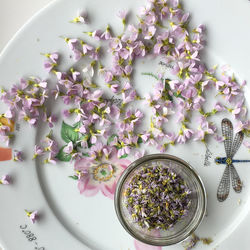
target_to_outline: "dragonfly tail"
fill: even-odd
[[[237,160],[233,159],[232,162],[235,163],[239,163],[250,162],[250,160]]]

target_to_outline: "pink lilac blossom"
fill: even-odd
[[[93,51],[94,49],[94,47],[88,44],[81,40],[80,39],[80,43],[82,47],[82,51],[83,55],[85,55]]]
[[[111,34],[109,25],[108,25],[104,33],[101,35],[101,39],[108,40],[112,38],[112,35]]]
[[[51,53],[41,54],[42,55],[43,55],[47,58],[51,60],[53,64],[54,63],[57,64],[59,59],[59,54],[56,52]]]
[[[241,121],[237,122],[234,131],[235,129],[235,133],[237,133],[241,131],[248,131],[249,133],[250,129],[250,120],[246,120],[248,121]]]
[[[28,212],[30,211],[25,210],[26,214],[30,219],[33,225],[39,218],[38,213],[38,211]]]
[[[51,152],[49,152],[49,154],[48,159],[47,157],[44,161],[45,164],[49,163],[54,164],[58,163],[57,162],[56,155],[55,155]]]
[[[42,116],[42,121],[43,121],[48,124],[49,128],[53,128],[54,127],[54,123],[56,123],[58,119],[57,118],[55,115],[48,115],[45,111]]]
[[[6,92],[2,100],[9,106],[10,110],[7,116],[14,116],[17,112],[19,120],[20,118],[27,122],[32,126],[36,126],[38,121],[43,116],[44,112],[44,107],[45,103],[48,98],[48,94],[47,82],[35,77],[31,77],[27,79],[20,79],[20,83],[13,86],[10,91]]]
[[[216,132],[216,128],[214,124],[212,122],[208,122],[204,116],[200,116],[202,117],[199,117],[198,122],[199,126],[197,131],[195,132],[194,141],[199,141],[197,140],[203,141],[205,140],[205,136],[208,135],[212,135]]]
[[[23,161],[23,156],[21,151],[15,150],[14,149],[13,160],[17,162]]]
[[[44,62],[44,68],[49,72],[51,72],[54,67],[58,65],[48,60],[47,60],[45,61]]]
[[[127,11],[123,10],[120,10],[117,15],[122,21],[123,25],[127,24],[126,23]]]
[[[86,11],[84,10],[83,10],[79,12],[77,17],[76,17],[70,22],[74,23],[78,23],[87,24],[89,20],[88,19],[88,15]]]
[[[245,100],[243,99],[241,100],[235,104],[234,108],[233,109],[229,109],[229,110],[232,114],[234,118],[234,119],[241,120],[239,119],[244,118],[247,112],[247,109],[245,105],[244,107],[244,102]]]
[[[0,184],[7,185],[9,185],[11,182],[11,177],[9,175],[5,175],[3,176],[2,176],[0,180]]]
[[[52,52],[54,53],[41,54],[43,55],[48,59],[44,61],[44,65],[45,71],[46,69],[49,73],[50,72],[58,65],[59,55],[57,52]]]
[[[37,156],[43,155],[45,153],[43,148],[37,145],[36,146],[35,144],[34,149],[33,159],[37,158]]]
[[[156,31],[156,30],[155,26],[149,26],[147,30],[144,34],[144,39],[148,40],[152,38],[154,35]]]
[[[59,149],[57,141],[53,138],[52,131],[47,135],[46,135],[45,139],[41,141],[42,146],[38,145],[35,145],[34,150],[33,159],[35,159],[39,156],[41,156],[45,155],[47,157],[44,159],[44,163],[50,163],[55,164],[57,163],[57,159],[56,157],[59,151]]]
[[[101,30],[95,30],[92,32],[83,32],[85,33],[91,37],[98,41],[101,40],[102,32]]]

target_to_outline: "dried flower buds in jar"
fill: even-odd
[[[175,223],[188,214],[188,211],[191,203],[190,194],[191,193],[184,180],[167,166],[157,165],[155,165],[144,167],[132,177],[125,190],[124,194],[126,198],[125,203],[130,214],[136,223],[143,228],[148,228],[148,230],[157,229],[167,230],[172,227]]]

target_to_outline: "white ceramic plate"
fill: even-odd
[[[79,194],[75,182],[66,176],[72,175],[72,167],[65,164],[42,166],[31,160],[35,143],[41,134],[22,123],[16,126],[16,139],[11,148],[24,151],[26,159],[21,164],[10,161],[0,162],[0,175],[8,173],[13,177],[13,184],[9,186],[0,186],[1,205],[0,210],[0,241],[5,250],[66,250],[70,249],[119,250],[135,249],[134,241],[125,231],[119,223],[116,217],[112,200],[105,197],[99,192],[96,196],[86,197]],[[89,30],[95,27],[100,27],[104,29],[107,23],[118,29],[116,13],[121,9],[136,10],[145,1],[133,0],[121,1],[109,0],[104,2],[99,0],[88,1],[76,0],[59,0],[52,3],[38,14],[22,28],[4,50],[0,58],[0,83],[6,87],[10,86],[23,76],[35,75],[44,78],[49,77],[42,66],[44,59],[39,53],[44,52],[59,51],[64,55],[63,64],[66,70],[74,62],[68,58],[68,51],[63,40],[59,36],[77,37],[81,36],[84,29]],[[250,241],[248,234],[250,227],[250,200],[249,196],[250,188],[248,181],[250,177],[250,169],[247,164],[237,165],[237,169],[244,183],[242,194],[236,194],[231,190],[229,198],[224,203],[219,203],[216,198],[216,190],[224,168],[213,163],[213,158],[224,153],[223,144],[208,144],[212,154],[211,165],[204,168],[205,147],[201,143],[179,146],[167,152],[176,155],[184,159],[197,169],[205,183],[208,196],[208,206],[207,215],[196,233],[202,237],[211,237],[214,241],[208,246],[199,244],[196,249],[248,250]],[[231,0],[211,1],[203,1],[191,0],[184,3],[186,10],[190,11],[192,16],[192,23],[196,25],[203,23],[207,26],[208,34],[208,45],[205,56],[210,65],[228,63],[238,75],[250,82],[249,67],[247,56],[250,52],[250,36],[247,32],[249,21],[250,2],[246,0],[236,1]],[[89,27],[68,23],[76,16],[78,11],[84,9],[90,13],[91,23]],[[33,225],[25,215],[24,209],[39,211],[40,221]],[[250,154],[242,146],[236,156],[240,159],[250,159]],[[146,62],[138,68],[142,71],[152,71],[152,63]],[[175,250],[183,249],[182,244],[165,248]],[[35,235],[36,240],[30,240],[26,237],[29,231]],[[148,86],[152,86],[152,80],[142,78],[147,82]],[[0,111],[4,112],[5,107],[1,106]],[[222,117],[218,117],[219,124]]]

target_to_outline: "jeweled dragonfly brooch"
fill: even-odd
[[[222,134],[224,138],[224,145],[226,153],[226,157],[217,157],[214,161],[218,164],[226,164],[226,168],[225,169],[217,190],[217,199],[221,202],[222,202],[227,199],[228,196],[230,191],[230,176],[231,174],[232,185],[235,192],[240,193],[242,189],[242,183],[240,178],[233,164],[233,163],[244,162],[250,162],[250,160],[237,160],[233,159],[234,156],[240,147],[243,140],[244,136],[243,132],[241,131],[235,134],[235,136],[233,139],[233,126],[230,120],[226,119],[223,119],[221,124],[222,130]]]

